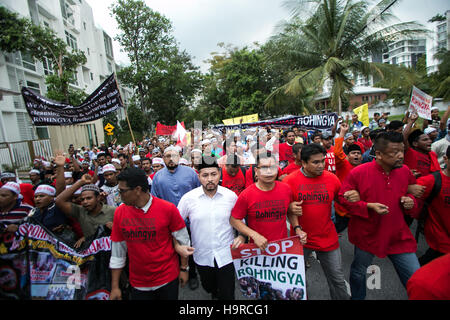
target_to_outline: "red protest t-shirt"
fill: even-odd
[[[246,188],[251,185],[254,184],[255,180],[253,177],[253,171],[254,169],[256,175],[256,166],[253,170],[254,165],[250,165],[249,169],[247,169],[245,176],[246,185],[245,186]],[[277,180],[283,174],[281,169],[278,165],[278,169]]]
[[[129,272],[130,284],[134,287],[152,287],[162,285],[172,281],[179,276],[179,259],[173,247],[172,238],[171,233],[183,229],[185,224],[176,206],[169,202],[152,196],[152,205],[146,213],[136,207],[123,204],[116,209],[114,216],[111,240],[117,242],[126,241],[129,260]]]
[[[265,237],[269,242],[286,238],[287,234],[286,218],[289,205],[293,200],[293,196],[289,186],[275,180],[275,185],[273,189],[269,191],[262,191],[254,184],[245,189],[239,196],[231,214],[233,218],[241,220],[245,218],[247,221],[248,227]]]
[[[362,137],[358,139],[358,142],[362,144],[364,146],[364,150],[363,148],[362,153],[366,152],[368,150],[372,147],[373,144],[371,140],[369,139],[367,139],[363,137]]]
[[[222,186],[231,190],[238,196],[239,196],[241,192],[245,189],[246,184],[246,180],[243,173],[241,169],[239,169],[238,173],[234,177],[228,174],[228,173],[224,167],[222,170]]]
[[[291,163],[295,161],[294,153],[293,155],[292,145],[290,145],[286,142],[279,145],[279,161],[283,161],[287,160],[290,164]]]
[[[297,165],[294,160],[294,162],[291,163],[286,167],[282,170],[282,174],[289,174],[298,170],[301,168],[301,165]]]
[[[450,300],[450,253],[449,253],[430,262],[416,271],[407,282],[407,288],[408,298],[411,300]]]
[[[331,219],[331,215],[332,201],[337,197],[341,184],[338,178],[332,173],[325,171],[321,176],[312,178],[307,177],[299,170],[285,178],[282,182],[287,184],[291,189],[293,193],[295,201],[303,201],[302,206],[303,213],[298,219],[299,224],[307,234],[307,242],[304,246],[313,250],[330,251],[337,249],[339,247],[338,236],[334,225]],[[294,231],[291,226],[291,235]]]
[[[450,253],[450,178],[440,171],[442,184],[439,194],[434,197],[428,209],[429,215],[425,221],[424,234],[429,247],[442,253]],[[435,178],[431,174],[417,179],[417,184],[424,186],[426,186],[425,192],[419,201],[419,205],[422,206],[424,201],[421,199],[427,199],[431,192],[435,183]]]
[[[334,150],[335,152],[334,146],[331,146],[327,151],[327,153],[325,159],[325,170],[332,173],[336,173],[336,169],[335,154]]]
[[[417,151],[412,148],[408,148],[405,152],[404,157],[404,164],[408,166],[411,170],[414,169],[420,172],[421,176],[425,176],[430,174],[432,172],[440,170],[440,166],[437,160],[437,154],[433,151],[428,152],[430,153],[425,154]]]

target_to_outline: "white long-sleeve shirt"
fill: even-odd
[[[232,191],[219,185],[216,194],[211,198],[204,193],[203,187],[196,188],[185,194],[181,199],[178,205],[178,209],[183,219],[189,218],[192,244],[195,249],[194,254],[194,260],[198,265],[214,267],[214,258],[219,268],[232,262],[230,247],[234,238],[234,232],[232,227],[229,222],[231,211],[237,199],[237,195]]]

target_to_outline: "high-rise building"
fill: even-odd
[[[426,40],[424,37],[419,39],[404,39],[393,42],[389,44],[387,48],[383,52],[383,63],[398,65],[402,65],[406,67],[412,68],[416,68],[417,62],[420,57],[426,54]]]
[[[432,37],[428,40],[427,61],[427,70],[428,74],[438,71],[439,60],[434,57],[436,53],[441,50],[450,50],[450,10],[447,10],[442,21],[438,21],[434,22],[434,32]]]
[[[20,92],[22,86],[28,87],[43,95],[48,91],[45,82],[45,76],[53,72],[49,60],[45,59],[38,61],[21,52],[10,53],[0,52],[0,88],[5,92],[9,90],[12,94],[4,95],[0,100],[0,142],[10,142],[37,139],[50,139],[53,150],[67,150],[69,143],[76,147],[98,145],[104,140],[104,132],[102,120],[71,126],[53,126],[33,127],[27,112],[22,97],[14,94]],[[0,0],[0,5],[13,12],[17,13],[22,17],[31,19],[34,23],[51,29],[72,48],[82,50],[88,61],[77,69],[77,73],[71,84],[73,88],[83,90],[89,95],[112,73],[116,71],[111,37],[103,30],[95,25],[92,8],[83,0]],[[125,92],[130,96],[130,90],[126,88],[121,88],[121,93]]]

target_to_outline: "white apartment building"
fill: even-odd
[[[447,10],[444,15],[446,19],[444,21],[434,22],[434,32],[433,36],[428,39],[427,61],[427,73],[429,74],[438,71],[439,61],[433,57],[440,49],[450,50],[450,10]]]
[[[383,51],[383,55],[382,59],[383,63],[398,65],[402,65],[411,68],[415,68],[418,60],[422,55],[426,54],[426,41],[425,37],[420,39],[404,39],[393,42],[389,44],[387,48]]]
[[[0,5],[23,17],[30,18],[34,23],[51,28],[72,48],[82,50],[87,58],[87,63],[78,68],[76,78],[71,85],[75,88],[83,90],[89,95],[112,73],[116,71],[111,36],[95,25],[92,9],[84,0],[0,0]],[[10,95],[6,92],[0,100],[0,142],[11,142],[35,139],[50,139],[53,150],[67,150],[69,144],[73,143],[76,147],[97,145],[104,140],[104,131],[101,119],[83,124],[71,126],[47,126],[34,128],[28,115],[21,95]],[[44,95],[47,90],[45,83],[45,76],[53,72],[47,60],[37,61],[20,52],[9,54],[0,52],[0,90],[19,93],[22,86],[29,87]],[[121,88],[122,98],[125,104],[133,92],[126,88]],[[123,117],[123,109],[118,115]]]

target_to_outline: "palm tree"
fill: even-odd
[[[390,65],[368,62],[366,58],[375,52],[382,52],[389,42],[416,35],[422,35],[427,32],[422,25],[415,22],[390,23],[396,18],[391,12],[393,6],[398,1],[386,0],[380,1],[371,7],[371,0],[292,0],[284,2],[285,6],[291,9],[292,17],[290,21],[282,24],[282,31],[271,38],[279,49],[275,54],[280,59],[284,59],[294,64],[295,68],[291,73],[287,83],[273,91],[266,101],[268,105],[276,96],[286,94],[297,96],[312,90],[317,93],[321,92],[326,80],[331,81],[331,95],[330,100],[332,109],[342,112],[342,102],[348,94],[352,92],[354,77],[358,74],[366,76],[373,75],[383,76],[383,71]]]

